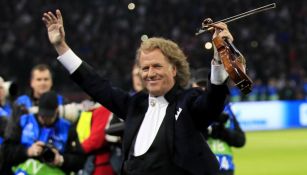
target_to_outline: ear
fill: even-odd
[[[176,77],[177,73],[177,69],[176,66],[172,65],[172,71],[173,77]]]
[[[29,82],[31,88],[33,88],[33,79],[31,78]]]

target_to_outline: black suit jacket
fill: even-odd
[[[227,85],[215,85],[211,84],[207,93],[198,89],[192,89],[184,90],[176,85],[164,96],[169,103],[165,116],[168,119],[167,134],[168,141],[167,146],[169,147],[173,162],[178,166],[195,175],[212,175],[217,173],[219,165],[214,155],[211,151],[201,134],[201,132],[211,124],[223,110],[225,100],[228,90]],[[127,92],[125,92],[120,89],[111,86],[109,81],[99,76],[91,66],[83,62],[79,68],[71,75],[72,79],[96,101],[100,103],[119,117],[125,120],[125,128],[123,142],[123,148],[124,160],[126,160],[134,138],[135,137],[142,122],[148,107],[148,94],[143,91],[132,96]],[[177,120],[175,120],[175,115],[179,115]]]

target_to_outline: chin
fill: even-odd
[[[153,96],[158,97],[156,96],[161,96],[164,95],[160,93],[162,92],[157,91],[149,91],[149,93]]]
[[[152,96],[156,96],[157,92],[157,91],[150,89],[148,89],[149,94],[154,95]]]

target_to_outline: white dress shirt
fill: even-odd
[[[167,107],[169,103],[167,101],[163,96],[157,97],[153,97],[149,96],[148,101],[148,106],[149,106],[146,113],[139,130],[137,135],[135,144],[134,149],[134,156],[139,156],[147,152],[147,151],[153,142],[157,134],[160,127],[165,116]]]

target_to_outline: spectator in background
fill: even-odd
[[[10,120],[6,130],[5,137],[2,149],[3,159],[3,165],[1,173],[8,175],[13,173],[42,174],[55,174],[60,175],[81,169],[84,163],[85,157],[79,142],[78,139],[75,127],[66,120],[58,117],[58,98],[56,92],[50,91],[45,93],[41,94],[38,104],[39,108],[38,114],[25,114],[18,118],[18,121]]]
[[[113,114],[108,110],[102,106],[98,107],[98,108],[93,105],[93,109],[89,109],[88,111],[83,111],[80,116],[77,126],[78,135],[80,140],[83,151],[88,155],[87,161],[83,169],[83,175],[115,175],[114,171],[112,168],[110,159],[111,155],[110,150],[110,146],[106,138],[105,130],[109,124]]]
[[[5,129],[7,125],[8,121],[12,114],[12,102],[13,100],[16,96],[18,92],[17,84],[15,83],[9,82],[5,82],[3,78],[0,75],[0,171],[1,173],[3,157],[2,156],[1,148],[3,141],[3,140],[5,133]]]
[[[235,147],[239,148],[244,146],[246,138],[245,139],[245,134],[241,128],[236,118],[231,109],[230,104],[226,104],[225,108],[222,114],[219,116],[217,121],[212,124],[204,131],[204,135],[211,149],[216,156],[220,164],[220,170],[219,175],[233,175],[235,170],[233,155],[231,147]],[[207,90],[208,78],[208,70],[205,68],[200,68],[195,71],[192,80],[192,87],[200,88],[203,90]]]
[[[270,79],[269,77],[267,88],[267,99],[265,99],[270,101],[279,100],[279,95],[278,91],[279,91],[277,86],[277,82],[276,78],[272,77]]]
[[[120,174],[120,170],[121,164],[122,154],[120,146],[123,135],[124,126],[124,122],[123,122],[115,116],[108,110],[102,106],[96,108],[92,104],[93,108],[82,112],[79,119],[77,127],[80,142],[85,153],[89,156],[83,170],[83,174],[94,175],[107,175]],[[135,94],[143,89],[143,85],[140,77],[138,65],[134,65],[131,74],[133,90],[131,91],[131,95]]]
[[[9,99],[8,97],[9,95],[7,91],[9,91],[5,89],[6,87],[5,88],[5,83],[4,79],[0,76],[0,116],[4,116],[7,117],[11,116],[12,112],[11,102],[7,99]]]
[[[281,88],[279,94],[280,92],[280,99],[283,100],[295,100],[295,82],[292,80],[286,80],[285,83],[285,85]]]
[[[43,64],[39,64],[35,66],[34,66],[31,71],[30,84],[31,90],[30,94],[26,94],[22,95],[17,98],[15,103],[22,108],[23,111],[28,112],[31,108],[32,107],[39,105],[38,104],[39,99],[42,94],[51,90],[53,83],[52,78],[52,74],[50,69],[48,65]],[[57,96],[58,100],[58,103],[60,106],[64,104],[64,98],[60,95]]]
[[[239,124],[236,118],[231,109],[230,103],[225,106],[224,112],[218,117],[218,121],[209,126],[207,130],[203,133],[211,149],[216,156],[220,164],[220,175],[234,175],[235,169],[234,159],[233,156],[232,147],[240,148],[244,146],[246,140],[244,131],[241,129]]]
[[[2,77],[0,77],[0,144],[2,144],[3,140],[4,133],[8,118],[11,116],[11,112],[12,110],[11,105],[7,102],[6,98],[7,94],[6,95],[4,81]],[[1,155],[0,158],[1,160]]]
[[[143,86],[142,80],[140,76],[140,71],[139,67],[135,64],[134,63],[131,75],[132,79],[132,85],[133,89],[131,94],[133,95],[135,93],[139,92],[144,89],[144,84]]]
[[[208,65],[209,59],[194,59],[192,58],[210,57],[210,50],[200,50],[203,42],[197,37],[191,37],[203,17],[212,17],[216,19],[220,19],[264,5],[269,1],[246,0],[242,3],[237,4],[238,0],[221,1],[199,1],[175,0],[166,2],[165,0],[145,1],[138,1],[137,5],[133,11],[128,10],[124,1],[104,1],[94,0],[92,1],[77,1],[73,4],[69,1],[25,1],[0,1],[1,11],[0,29],[1,57],[0,63],[1,67],[0,74],[5,77],[12,76],[18,77],[22,90],[29,78],[23,74],[32,66],[41,62],[40,56],[44,55],[44,60],[49,65],[54,65],[54,55],[50,49],[49,43],[40,40],[45,37],[44,28],[35,27],[41,25],[39,20],[42,9],[58,7],[62,8],[70,25],[66,32],[71,33],[69,38],[71,46],[82,58],[86,58],[99,68],[99,73],[110,76],[114,83],[126,90],[130,88],[130,76],[124,75],[130,70],[129,66],[123,67],[122,65],[132,65],[134,53],[132,50],[137,48],[141,34],[164,36],[169,36],[177,42],[191,59],[189,59],[191,67],[200,67]],[[300,65],[300,69],[307,70],[307,59],[302,59],[306,54],[306,48],[307,34],[304,35],[307,15],[306,11],[307,1],[276,1],[277,8],[254,16],[235,23],[232,27],[232,32],[241,37],[235,45],[239,48],[244,48],[243,54],[248,57],[249,73],[253,81],[258,77],[266,85],[267,77],[279,77],[282,73],[288,78],[292,68],[298,70],[294,64]],[[67,86],[65,76],[61,76],[62,72],[62,67],[54,67],[57,71],[53,70],[57,80],[57,87],[61,88],[61,93],[78,94],[80,89]],[[213,9],[222,6],[226,9],[222,12]],[[292,24],[296,24],[289,31],[286,27]],[[255,21],[262,21],[260,27]],[[200,37],[206,39],[209,35],[203,35]],[[302,84],[296,84],[295,87],[302,87]],[[278,85],[282,80],[278,78]]]

